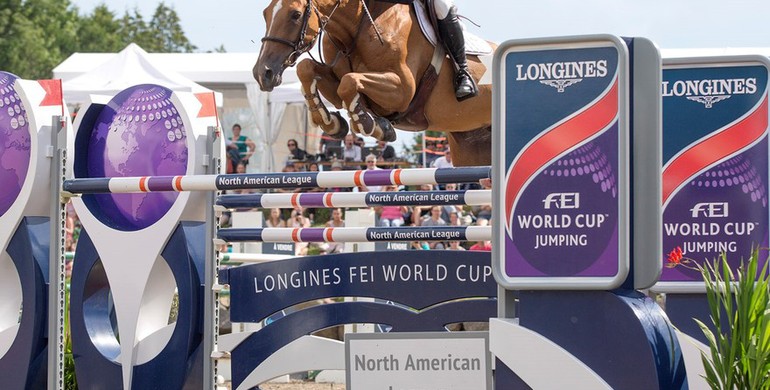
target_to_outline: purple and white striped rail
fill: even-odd
[[[465,227],[449,226],[438,226],[424,227],[368,227],[314,228],[228,228],[218,230],[216,242],[220,244],[231,242],[377,242],[400,241],[446,241],[450,240],[467,241],[484,241],[491,240],[492,231],[490,226],[469,226]]]
[[[367,192],[290,193],[272,194],[240,194],[222,195],[216,200],[215,210],[222,211],[227,209],[248,208],[291,208],[297,206],[319,208],[354,207],[393,206],[422,206],[445,205],[468,205],[473,206],[491,204],[492,200],[491,190],[470,190],[466,191],[433,191]]]
[[[440,184],[477,182],[482,179],[490,178],[490,167],[460,167],[458,168],[425,168],[314,172],[272,173],[213,175],[163,176],[96,178],[83,178],[66,180],[63,185],[63,190],[70,193],[126,193],[172,191],[202,191],[254,189],[341,187],[364,186]]]

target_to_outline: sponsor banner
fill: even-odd
[[[467,241],[466,228],[464,227],[435,226],[430,228],[416,229],[412,227],[394,227],[368,228],[366,231],[366,241],[447,241],[452,240]]]
[[[504,191],[498,202],[502,226],[497,232],[502,251],[498,277],[506,286],[525,286],[548,285],[552,288],[562,281],[568,285],[605,287],[616,286],[626,278],[628,260],[620,241],[627,230],[622,226],[626,205],[625,196],[628,164],[619,164],[627,158],[627,149],[622,145],[628,134],[626,72],[627,51],[622,40],[599,40],[588,43],[514,44],[506,50],[498,51],[502,90],[499,105],[500,128],[499,159]]]
[[[267,173],[255,175],[256,174],[239,174],[219,175],[216,179],[216,187],[220,190],[227,190],[261,188],[267,189],[278,188],[300,187],[305,188],[314,187],[318,187],[317,180],[318,172],[310,173],[303,173]]]
[[[696,263],[712,260],[724,253],[733,268],[737,268],[743,258],[747,258],[754,247],[768,248],[768,60],[759,57],[739,58],[724,57],[717,59],[689,59],[665,62],[662,85],[663,105],[663,234],[663,271],[656,289],[662,291],[703,290],[702,276],[696,268]]]
[[[488,332],[392,332],[390,333],[346,334],[345,344],[346,354],[346,381],[348,389],[393,390],[419,389],[428,390],[464,390],[468,389],[491,390],[491,368],[488,351]]]

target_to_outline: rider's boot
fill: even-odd
[[[454,5],[445,19],[438,20],[438,28],[441,39],[456,67],[456,71],[454,83],[457,101],[461,101],[478,95],[478,88],[468,69],[465,48],[465,42],[461,25],[457,16]]]

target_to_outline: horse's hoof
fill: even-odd
[[[381,117],[377,116],[375,119],[377,126],[382,130],[382,136],[381,140],[388,142],[392,142],[397,139],[397,135],[391,123],[388,119]]]
[[[330,113],[332,117],[332,121],[336,122],[336,126],[339,130],[333,134],[326,134],[330,137],[335,140],[344,140],[345,136],[349,133],[349,126],[347,122],[343,119],[341,114],[337,111]]]

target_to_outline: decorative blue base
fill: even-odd
[[[524,291],[520,293],[519,310],[519,324],[551,340],[583,362],[614,389],[689,389],[682,356],[674,330],[657,304],[647,296],[632,290],[618,290],[613,292],[595,291]],[[499,390],[526,389],[531,388],[498,360],[495,388]],[[558,375],[558,367],[554,367],[554,373]],[[520,351],[526,354],[537,351]]]
[[[202,388],[202,374],[193,379],[191,372],[201,372],[194,368],[202,366],[202,356],[198,351],[202,339],[203,295],[205,248],[205,224],[196,222],[182,222],[172,235],[162,253],[174,276],[179,296],[179,307],[177,321],[171,337],[162,351],[151,360],[134,368],[132,384],[132,389],[165,389]],[[119,362],[120,346],[114,333],[115,316],[108,298],[110,288],[99,257],[87,232],[83,230],[80,237],[73,267],[71,287],[71,324],[77,380],[80,388],[113,390],[122,388],[122,374]]]
[[[0,360],[0,381],[2,389],[45,389],[47,380],[47,299],[49,279],[49,244],[50,230],[49,217],[24,217],[20,223],[10,242],[6,251],[13,261],[20,279],[22,292],[22,308],[18,332],[10,349]]]

